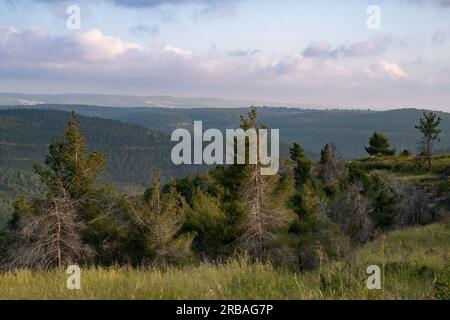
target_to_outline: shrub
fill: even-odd
[[[441,300],[450,300],[450,266],[447,266],[440,274],[435,281],[434,286],[434,298]]]
[[[413,153],[409,150],[406,149],[404,150],[400,153],[400,156],[404,157],[408,157],[413,156]]]

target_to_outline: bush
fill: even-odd
[[[408,157],[413,156],[413,153],[409,150],[406,149],[404,150],[400,153],[400,156],[404,157]]]
[[[434,298],[441,300],[450,300],[450,266],[447,266],[436,279],[434,285]]]

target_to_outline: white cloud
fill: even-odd
[[[399,67],[397,63],[390,63],[384,60],[372,65],[368,68],[367,73],[368,74],[370,78],[383,78],[388,77],[394,79],[407,78],[408,74],[403,70]]]
[[[93,29],[88,31],[76,33],[73,39],[77,48],[78,48],[84,59],[94,61],[101,61],[114,59],[130,50],[142,50],[143,48],[137,44],[121,40],[121,39],[104,35],[99,29]]]
[[[168,45],[167,44],[164,48],[164,51],[170,53],[171,53],[184,58],[188,58],[192,57],[192,51],[182,49],[174,46]]]
[[[96,29],[80,32],[78,32],[71,36],[61,37],[53,37],[49,35],[45,29],[34,28],[25,30],[20,32],[13,28],[0,28],[0,64],[5,63],[20,62],[27,64],[31,62],[40,64],[41,63],[52,64],[56,62],[71,64],[72,62],[80,63],[84,61],[97,62],[104,62],[115,59],[131,50],[144,50],[139,45],[116,38],[104,35],[100,30]]]

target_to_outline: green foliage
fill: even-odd
[[[298,221],[291,225],[290,231],[295,233],[314,232],[317,222],[314,217],[316,212],[318,201],[316,194],[314,182],[312,180],[311,170],[312,164],[310,160],[306,158],[303,148],[295,142],[290,149],[291,155],[291,160],[295,163],[294,172],[294,176],[296,192],[291,198],[291,206],[298,217]]]
[[[184,229],[195,233],[194,249],[200,254],[207,257],[216,257],[225,253],[224,243],[229,239],[230,227],[227,223],[227,217],[221,208],[221,204],[219,199],[208,194],[200,188],[197,188],[193,195],[192,205],[187,214]]]
[[[405,157],[410,157],[414,155],[410,150],[405,149],[401,151],[400,156]]]
[[[194,194],[199,190],[205,191],[211,188],[211,179],[209,179],[208,175],[202,175],[199,173],[197,173],[193,176],[189,175],[183,178],[173,181],[170,185],[166,185],[163,189],[164,193],[168,191],[172,184],[177,190],[186,200],[189,205],[192,205],[195,199]],[[151,189],[146,190],[150,191]]]
[[[450,300],[450,265],[447,265],[441,272],[436,279],[434,285],[434,298],[442,300]]]
[[[426,156],[429,166],[431,166],[431,159],[433,151],[433,148],[435,141],[439,141],[439,136],[442,131],[439,127],[442,119],[438,117],[436,113],[431,112],[423,114],[423,118],[420,119],[420,124],[414,127],[421,132],[422,136],[422,154]]]
[[[313,232],[317,230],[317,221],[315,218],[317,211],[317,207],[319,203],[319,200],[316,194],[313,186],[311,182],[305,184],[300,192],[294,195],[291,199],[291,203],[294,211],[298,216],[298,220],[291,226],[290,231],[301,234],[302,233]]]
[[[79,256],[78,251],[84,251],[84,247],[91,246],[97,250],[97,258],[101,261],[104,252],[103,248],[109,247],[114,234],[114,226],[105,209],[111,204],[107,202],[105,189],[94,185],[97,176],[105,166],[105,156],[96,152],[88,153],[85,144],[85,137],[79,132],[77,116],[73,114],[68,126],[61,140],[48,145],[49,153],[45,162],[45,168],[35,164],[35,172],[45,186],[47,193],[45,197],[34,197],[29,201],[21,197],[14,203],[14,212],[9,223],[10,237],[20,239],[12,250],[17,251],[23,251],[23,256],[28,257],[24,263],[30,262],[34,267],[49,267],[53,264],[61,268],[62,257],[67,256],[67,261]],[[72,257],[67,255],[64,250],[71,251]],[[28,230],[34,230],[35,235],[30,235]],[[34,257],[35,253],[40,253],[41,257]],[[15,256],[13,252],[8,256]]]
[[[326,194],[333,195],[339,190],[333,189],[329,184],[325,191],[322,189],[320,183],[311,175],[312,163],[305,155],[302,148],[298,144],[294,144],[291,148],[291,159],[294,163],[295,194],[290,197],[290,208],[296,213],[296,219],[290,224],[289,233],[291,237],[290,243],[293,248],[296,262],[295,267],[301,270],[307,270],[315,268],[322,263],[322,260],[339,256],[345,251],[344,247],[347,246],[346,239],[334,223],[324,216],[320,205],[323,203]],[[330,149],[325,148],[322,154],[322,160],[319,166],[328,164]]]
[[[124,206],[129,220],[131,224],[127,229],[125,249],[130,261],[135,264],[169,264],[184,263],[190,260],[192,256],[190,249],[194,236],[192,233],[179,233],[185,220],[188,207],[183,197],[177,192],[175,187],[171,186],[164,194],[161,189],[160,178],[155,178],[152,188],[144,195],[132,195],[124,200]]]
[[[5,228],[13,212],[14,200],[20,196],[36,196],[40,195],[44,192],[44,188],[41,183],[38,176],[30,172],[21,170],[17,170],[10,168],[4,168],[0,167],[0,230]]]
[[[333,144],[329,144],[327,143],[321,151],[321,158],[318,164],[317,175],[321,182],[326,185],[329,185],[333,183],[344,174],[345,168],[345,164],[341,160],[337,151],[337,147]]]
[[[256,107],[252,106],[246,116],[241,116],[240,119],[240,127],[244,130],[253,129],[257,129],[260,127],[264,127],[259,124],[258,121],[257,111]]]
[[[55,194],[62,187],[69,192],[70,196],[76,199],[79,199],[89,192],[99,173],[105,168],[106,160],[106,155],[95,152],[88,154],[86,149],[85,138],[79,131],[78,120],[74,112],[69,123],[68,127],[63,136],[61,141],[55,142],[49,145],[49,153],[46,158],[45,163],[46,167],[44,168],[37,164],[34,166],[35,172],[39,176],[51,194]]]
[[[326,144],[322,150],[321,149],[321,154],[320,163],[323,164],[329,162],[331,157],[332,157],[332,150],[330,144]]]
[[[21,218],[25,218],[29,217],[33,215],[33,210],[28,202],[25,198],[21,197],[20,197],[15,201],[14,206],[14,210],[11,218],[8,224],[8,229],[11,230],[16,230],[19,226],[19,225]]]
[[[375,197],[373,203],[373,209],[371,215],[374,220],[376,228],[387,229],[391,227],[395,221],[395,203],[396,199],[388,190],[382,189]]]
[[[218,196],[221,200],[221,206],[226,215],[226,220],[230,230],[229,237],[225,243],[232,243],[240,235],[240,231],[236,227],[238,223],[242,220],[245,214],[245,205],[242,200],[242,195],[241,191],[244,186],[246,175],[241,165],[231,165],[229,166],[219,166],[211,171],[209,174],[212,180],[211,183],[208,187],[214,195]]]
[[[382,134],[378,132],[374,132],[374,134],[370,137],[369,142],[369,147],[365,147],[366,152],[370,155],[373,156],[383,156],[394,155],[396,151],[395,149],[391,149],[390,146],[388,139]]]
[[[311,169],[312,165],[309,159],[307,159],[304,149],[298,144],[294,143],[290,148],[290,159],[294,162],[295,166],[294,171],[295,183],[297,190],[301,190],[304,183],[306,183],[311,177]]]

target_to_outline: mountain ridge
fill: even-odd
[[[261,121],[274,129],[280,129],[281,142],[287,145],[296,142],[303,145],[310,155],[318,155],[324,144],[329,143],[336,143],[343,157],[348,158],[362,157],[367,156],[364,147],[374,131],[380,131],[386,134],[390,139],[391,145],[399,150],[407,149],[414,152],[418,151],[418,144],[420,140],[419,132],[414,128],[425,110],[415,109],[401,109],[385,111],[351,110],[321,110],[269,107],[259,107],[258,111]],[[248,112],[249,108],[201,108],[179,109],[157,108],[130,108],[108,107],[81,105],[52,105],[22,106],[4,106],[0,109],[36,109],[70,111],[74,111],[82,115],[120,121],[159,131],[169,135],[176,129],[182,127],[191,129],[194,121],[203,121],[204,128],[212,128],[225,129],[238,127],[240,116]],[[436,111],[442,119],[441,143],[436,145],[436,149],[450,150],[450,113]]]

